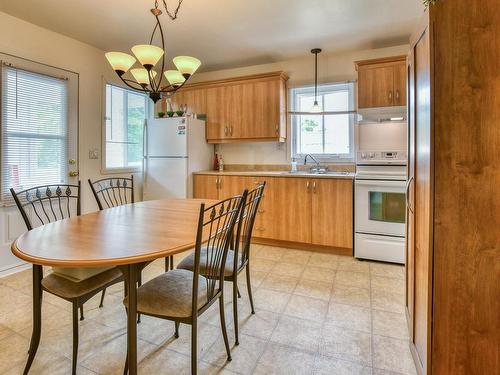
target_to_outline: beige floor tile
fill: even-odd
[[[335,277],[336,271],[332,269],[313,266],[306,266],[303,273],[301,278],[306,279],[320,281],[328,283],[333,283]]]
[[[292,293],[296,286],[298,282],[299,278],[289,276],[276,274],[271,271],[262,282],[260,286],[266,289],[274,290],[287,293]]]
[[[350,257],[342,257],[339,261],[338,266],[338,270],[343,271],[360,272],[364,272],[369,273],[370,269],[370,265],[369,262],[357,260],[357,259]]]
[[[6,326],[2,324],[0,324],[0,341],[3,340],[3,339],[15,334],[15,332],[10,329]]]
[[[268,274],[268,272],[257,271],[252,269],[250,272],[250,280],[252,288],[257,288],[260,286],[262,282]],[[241,289],[246,289],[246,282],[247,284],[246,275],[246,271],[244,271],[238,275],[238,284],[241,285],[240,290],[243,294],[244,291]]]
[[[395,338],[404,339],[408,339],[408,328],[406,320],[405,314],[401,313],[395,313],[377,310],[372,310],[373,322],[373,334]]]
[[[225,367],[223,368],[240,374],[251,374],[253,370],[265,349],[266,341],[250,336],[244,335],[240,335],[240,345],[236,346],[230,341],[230,345],[232,360],[231,362],[227,362],[227,355],[222,337],[220,337],[203,357],[203,361],[218,367]]]
[[[358,363],[347,361],[341,359],[328,357],[324,356],[317,356],[315,360],[315,369],[314,374],[319,375],[371,375],[371,368],[368,366],[364,366]]]
[[[356,272],[339,270],[336,272],[335,283],[337,285],[344,285],[361,288],[370,288],[370,277],[368,273],[360,272]]]
[[[376,276],[389,277],[393,278],[404,279],[404,266],[394,264],[378,263],[372,262],[374,263],[370,263],[370,271],[371,275]]]
[[[416,371],[410,351],[408,341],[374,335],[373,338],[373,367],[381,369],[411,375],[416,374]]]
[[[367,289],[348,286],[342,285],[338,285],[334,284],[332,295],[332,301],[336,303],[347,304],[365,307],[370,307],[370,291]]]
[[[313,373],[315,364],[315,356],[311,354],[295,349],[270,342],[265,349],[264,353],[260,359],[256,368],[253,374],[260,375],[288,375],[292,374],[297,375],[309,375]]]
[[[262,247],[258,248],[253,251],[251,251],[251,257],[254,256],[257,258],[260,258],[269,260],[276,261],[280,260],[286,249],[279,248],[275,247],[265,246],[260,246]]]
[[[309,252],[299,250],[287,249],[283,254],[281,258],[280,257],[280,262],[286,263],[290,263],[303,265],[307,264],[309,260],[311,257],[311,253]]]
[[[277,275],[281,275],[299,278],[302,274],[304,270],[305,266],[300,264],[285,263],[281,263],[281,261],[276,264],[276,266],[269,272]]]
[[[404,313],[404,294],[394,293],[389,292],[385,291],[376,290],[372,290],[371,296],[372,306],[373,309],[381,310],[398,313]]]
[[[287,315],[299,318],[321,322],[325,319],[328,307],[328,302],[322,300],[306,297],[295,295],[293,295],[287,305],[284,313]]]
[[[27,357],[27,353],[29,346],[30,340],[18,334],[14,334],[0,341],[0,374],[4,374],[8,371],[19,366],[24,367]]]
[[[327,322],[323,328],[323,334],[320,346],[320,354],[327,356],[331,356],[363,364],[364,365],[371,366],[371,334],[369,333],[342,328]]]
[[[323,300],[328,301],[330,300],[333,284],[331,283],[306,279],[302,278],[297,285],[293,294],[300,295]]]
[[[277,326],[272,335],[271,340],[273,342],[292,347],[309,352],[314,353],[318,352],[321,333],[322,324],[308,320],[286,316],[282,316]]]
[[[278,323],[280,315],[276,313],[268,311],[256,309],[256,314],[251,314],[248,312],[239,314],[239,329],[241,333],[259,338],[265,340],[269,339]]]
[[[28,293],[32,290],[32,272],[31,267],[30,269],[24,270],[2,278],[0,278],[0,284],[1,284],[16,290],[21,291]]]
[[[395,372],[381,369],[373,368],[372,371],[372,375],[405,375],[398,372]]]
[[[162,345],[166,341],[170,339],[175,333],[174,322],[166,320],[148,316],[141,316],[141,323],[137,325],[138,337],[143,340],[154,345]]]
[[[200,323],[198,326],[198,355],[200,360],[206,352],[218,338],[221,334],[221,329],[212,325]],[[191,352],[191,326],[189,325],[181,324],[179,329],[180,337],[178,338],[172,338],[166,341],[162,346],[166,348],[189,356]]]
[[[319,253],[313,253],[310,258],[307,266],[325,268],[334,270],[337,269],[338,263],[338,262],[341,257],[337,256],[338,255]]]
[[[371,332],[371,310],[368,308],[351,305],[340,304],[332,302],[329,306],[327,317],[328,322],[334,325],[344,328],[357,330],[369,333]]]
[[[290,298],[291,294],[270,290],[263,288],[259,288],[254,294],[254,300],[255,306],[259,309],[280,313],[283,312]]]
[[[372,290],[376,290],[378,291],[395,293],[404,294],[405,288],[404,280],[400,279],[385,277],[371,275],[371,286]]]
[[[268,272],[276,266],[277,262],[272,260],[259,258],[256,258],[251,260],[251,264],[250,266],[252,271]]]

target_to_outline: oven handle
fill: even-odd
[[[407,206],[411,213],[414,213],[413,209],[411,206],[409,199],[409,194],[410,186],[414,179],[414,178],[412,175],[408,180],[407,184],[406,185],[406,202]]]
[[[400,181],[376,180],[355,180],[355,185],[366,186],[379,186],[400,187],[405,187],[405,183],[404,181]]]

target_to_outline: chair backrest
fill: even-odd
[[[134,203],[134,184],[133,175],[130,177],[116,177],[101,179],[93,182],[89,179],[88,181],[97,203],[100,211],[106,208],[110,208],[130,203]]]
[[[80,193],[80,180],[77,185],[66,184],[48,185],[43,185],[16,192],[11,187],[10,191],[19,210],[24,220],[28,230],[30,230],[37,226],[46,224],[74,216],[79,216],[81,212]]]
[[[236,236],[234,252],[234,272],[238,272],[238,269],[245,266],[249,258],[252,234],[255,221],[259,206],[263,196],[266,182],[262,182],[259,186],[248,192],[244,207],[241,211],[236,233]]]
[[[200,263],[203,262],[204,274],[207,285],[207,300],[205,305],[211,302],[217,295],[223,286],[225,265],[231,239],[234,233],[234,227],[242,209],[248,192],[245,190],[242,195],[233,196],[209,207],[205,207],[204,203],[201,204],[200,211],[195,250],[195,257],[193,275],[193,316],[197,315],[198,303],[199,278],[200,270]],[[202,261],[201,257],[201,251],[202,247],[206,249],[207,255]]]

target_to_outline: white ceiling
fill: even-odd
[[[406,43],[411,32],[423,12],[422,0],[184,0],[176,22],[163,15],[163,24],[166,31],[167,49],[169,56],[184,54],[195,56],[202,60],[204,71],[279,61],[307,54],[312,47],[321,47],[327,54],[348,50],[383,47]],[[73,0],[69,1],[55,0],[0,0],[0,11],[87,43],[106,51],[113,50],[128,51],[131,45],[147,43],[155,21],[149,10],[154,4],[154,0]],[[174,7],[178,0],[166,0],[170,7]]]

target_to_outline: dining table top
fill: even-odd
[[[23,234],[13,242],[11,249],[14,255],[30,263],[48,266],[77,267],[90,267],[113,266],[145,262],[179,253],[195,247],[201,203],[207,206],[217,204],[218,200],[188,199],[166,199],[164,200],[146,201],[129,204],[85,214],[51,223],[35,228]]]

